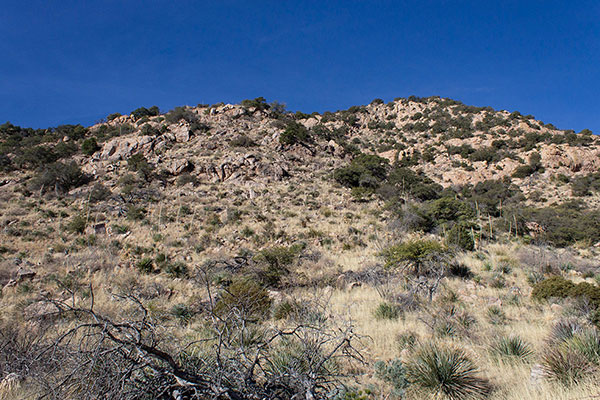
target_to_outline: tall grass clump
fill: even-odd
[[[491,386],[488,380],[479,376],[479,369],[468,357],[465,352],[459,349],[442,347],[435,344],[426,344],[416,350],[406,366],[407,379],[414,386],[416,390],[421,391],[430,398],[435,398],[451,400],[482,399],[487,397],[491,391]]]

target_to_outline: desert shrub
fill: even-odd
[[[177,185],[179,186],[183,186],[191,182],[194,186],[198,184],[198,180],[196,176],[189,173],[182,173],[177,179]]]
[[[111,121],[123,115],[117,112],[116,113],[112,113],[107,116],[106,119],[107,121]]]
[[[84,233],[87,223],[86,218],[80,215],[75,215],[69,222],[66,227],[69,232],[81,234]]]
[[[295,245],[289,247],[281,246],[273,247],[265,249],[259,252],[254,258],[259,264],[256,274],[258,275],[259,280],[267,286],[277,286],[280,282],[283,276],[287,275],[289,271],[288,267],[295,261],[303,246]]]
[[[476,203],[481,212],[495,217],[500,216],[500,204],[504,207],[514,205],[518,205],[525,199],[519,187],[511,183],[510,179],[502,180],[488,180],[478,183],[474,186],[467,185],[461,188],[461,194],[463,198],[474,206]]]
[[[158,136],[162,133],[161,130],[147,123],[140,128],[140,132],[142,135],[149,136]]]
[[[559,276],[554,276],[536,284],[533,288],[531,297],[538,300],[543,300],[551,298],[585,298],[592,307],[596,308],[600,307],[600,287],[586,282],[582,282],[576,285],[571,281]]]
[[[94,137],[93,137],[85,139],[82,143],[81,148],[81,149],[84,154],[90,156],[100,149],[96,140]]]
[[[490,163],[501,161],[505,156],[504,152],[500,151],[494,147],[484,147],[476,150],[469,155],[469,159],[474,162],[479,161],[484,161],[489,164]]]
[[[531,295],[535,300],[545,300],[551,298],[565,298],[570,296],[571,291],[575,286],[573,282],[560,276],[553,276],[539,283],[534,286]]]
[[[186,264],[182,262],[175,262],[171,263],[167,263],[164,267],[163,270],[169,275],[174,278],[179,278],[186,277],[188,273],[188,268]]]
[[[107,199],[111,196],[112,192],[106,186],[101,183],[97,182],[99,183],[94,184],[89,193],[89,199],[90,203],[96,203]]]
[[[146,211],[143,207],[139,207],[134,205],[129,205],[127,208],[126,214],[126,218],[131,221],[134,221],[143,220],[145,216]]]
[[[580,176],[573,179],[571,183],[571,188],[573,196],[579,196],[577,197],[588,196],[595,192],[600,192],[600,172],[596,172],[584,176]]]
[[[393,320],[397,319],[401,314],[401,310],[398,305],[387,302],[381,302],[377,307],[374,312],[375,318],[380,320],[384,319]]]
[[[530,208],[522,210],[522,214],[526,220],[535,222],[544,228],[544,231],[538,240],[544,240],[557,247],[563,247],[568,246],[578,241],[587,241],[594,243],[600,241],[600,211],[583,209],[580,204],[573,202],[569,202],[556,206],[541,208]]]
[[[509,336],[500,336],[493,342],[490,348],[491,354],[496,357],[511,361],[518,361],[523,362],[529,360],[533,354],[533,349],[531,345],[519,336],[515,335]]]
[[[473,274],[471,270],[467,265],[459,263],[453,263],[449,265],[448,272],[451,277],[452,276],[461,278],[465,279],[469,279],[473,277]]]
[[[487,398],[491,391],[491,386],[489,382],[478,375],[479,370],[476,366],[468,357],[464,351],[458,349],[442,347],[435,344],[426,344],[417,349],[406,365],[406,375],[408,382],[424,392],[436,398],[444,398],[450,400],[481,399]]]
[[[444,188],[429,178],[423,173],[417,173],[406,167],[399,167],[391,170],[387,179],[387,183],[392,186],[397,194],[408,194],[417,199],[422,201],[431,200],[439,198]]]
[[[178,303],[171,307],[170,314],[177,318],[181,323],[186,324],[190,322],[194,315],[193,310],[187,305],[183,303]]]
[[[238,315],[244,320],[258,321],[267,318],[271,305],[271,300],[266,289],[263,288],[253,281],[246,279],[236,279],[224,290],[215,306],[215,314],[225,317],[233,313]]]
[[[148,161],[144,155],[140,153],[137,153],[128,158],[127,162],[129,170],[139,173],[145,180],[149,180],[152,174],[154,167],[148,163]]]
[[[475,249],[474,233],[473,229],[475,226],[472,222],[464,221],[460,221],[460,222],[453,224],[451,228],[446,232],[446,243],[451,246],[455,246],[463,250],[467,251],[471,251]]]
[[[55,193],[66,193],[72,188],[79,186],[87,182],[88,178],[81,170],[78,165],[74,162],[67,164],[56,162],[40,170],[33,178],[31,182],[31,187],[35,190],[40,190],[41,194],[54,190]]]
[[[301,124],[292,120],[286,127],[286,128],[279,138],[280,143],[286,145],[292,145],[298,143],[305,143],[310,141],[311,139],[309,131]]]
[[[254,99],[246,99],[241,101],[241,105],[245,108],[253,108],[257,110],[258,111],[262,111],[266,110],[270,108],[270,105],[265,101],[267,100],[263,97],[258,97]]]
[[[399,359],[395,359],[387,362],[382,361],[378,361],[374,364],[375,376],[385,382],[392,386],[392,395],[398,398],[403,398],[406,390],[409,386],[409,382],[406,378],[406,371],[401,360]]]
[[[136,120],[140,119],[144,117],[159,116],[160,112],[159,108],[157,106],[153,106],[149,108],[141,107],[136,109],[131,112],[130,115]]]
[[[437,257],[446,253],[447,249],[438,241],[425,239],[414,239],[389,247],[382,252],[385,262],[386,267],[397,267],[407,263],[411,264],[416,275],[420,273],[424,264],[429,261]]]
[[[378,187],[381,182],[385,179],[387,174],[388,160],[384,158],[374,155],[360,154],[353,159],[349,165],[335,170],[333,176],[336,181],[342,185],[351,188],[357,188],[359,187],[372,190]]]
[[[541,163],[541,157],[539,153],[535,152],[530,155],[530,156],[528,165],[520,166],[516,168],[512,175],[513,177],[518,178],[524,178],[531,175],[536,172],[543,172],[544,170]]]
[[[135,127],[129,124],[120,124],[116,125],[102,125],[93,133],[98,141],[102,141],[106,140],[110,138],[129,134],[135,132]]]
[[[233,147],[252,147],[257,146],[257,143],[247,136],[242,134],[235,137],[235,138],[231,140],[230,145]]]
[[[462,220],[466,220],[474,217],[474,211],[470,205],[456,198],[450,197],[442,197],[428,203],[424,208],[426,215],[437,225],[441,225],[448,222],[452,222]]]
[[[165,120],[169,123],[173,124],[178,123],[182,120],[191,124],[195,123],[198,119],[198,115],[188,108],[186,107],[176,107],[165,115]]]
[[[141,272],[145,273],[149,273],[153,272],[154,268],[154,266],[152,258],[147,257],[149,258],[144,258],[137,263],[136,266]]]
[[[575,298],[585,298],[589,303],[592,307],[596,308],[600,307],[600,288],[596,285],[586,282],[581,282],[571,288],[569,292],[569,296]]]

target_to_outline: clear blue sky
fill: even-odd
[[[441,95],[474,105],[521,111],[563,129],[600,131],[600,1],[382,1],[227,1],[41,0],[0,1],[0,122],[9,121],[23,126],[44,127],[65,123],[89,124],[113,112],[127,113],[137,107],[157,105],[163,110],[186,104],[233,102],[260,96],[286,103],[289,109],[307,112],[343,109],[379,98],[387,101],[396,97]]]

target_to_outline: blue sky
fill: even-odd
[[[183,104],[235,102],[260,96],[286,103],[289,109],[307,112],[343,109],[379,98],[387,101],[397,97],[438,95],[458,99],[468,104],[520,111],[564,129],[600,131],[600,2],[594,1],[373,1],[172,1],[97,0],[17,1],[0,0],[0,122],[9,121],[22,126],[44,127],[67,123],[89,124],[113,112],[126,113],[138,107],[157,105],[164,111]]]

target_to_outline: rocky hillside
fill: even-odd
[[[598,394],[600,282],[600,138],[587,131],[564,131],[519,113],[469,106],[449,99],[412,97],[320,114],[289,113],[282,105],[259,98],[232,104],[198,105],[160,113],[157,107],[140,108],[127,115],[113,114],[91,127],[67,125],[41,130],[0,124],[0,360],[0,397],[94,398],[214,398],[227,399],[300,398],[439,398],[552,399],[584,398]],[[467,379],[449,385],[424,376],[429,359],[461,360]]]

